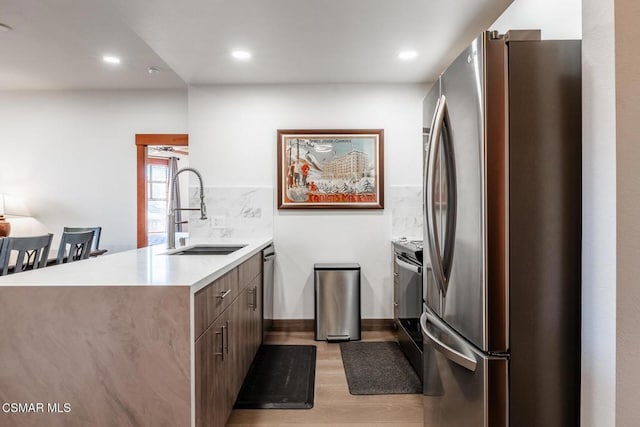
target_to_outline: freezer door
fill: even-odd
[[[485,181],[484,158],[485,154],[484,79],[484,37],[479,37],[450,65],[441,78],[442,98],[446,106],[447,130],[455,160],[452,182],[446,184],[456,187],[455,200],[449,200],[449,205],[455,201],[456,207],[453,241],[447,272],[446,254],[435,254],[433,248],[430,252],[432,257],[441,256],[444,275],[435,274],[436,282],[444,280],[441,316],[449,325],[483,351],[489,350],[486,335],[486,308],[485,235],[486,231],[484,196]],[[447,224],[443,224],[439,234],[446,233]],[[442,174],[444,180],[451,174]],[[446,240],[440,237],[441,242]]]
[[[424,341],[424,425],[431,427],[506,427],[508,423],[508,357],[494,357],[482,352],[466,341],[431,312],[425,310],[420,320]]]

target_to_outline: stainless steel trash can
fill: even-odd
[[[320,341],[324,340],[334,341],[361,340],[360,282],[360,265],[355,263],[336,263],[330,264],[318,263],[314,264],[315,312],[314,320],[315,340]]]

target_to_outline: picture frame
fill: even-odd
[[[384,129],[278,129],[277,134],[277,147],[278,209],[384,209]]]

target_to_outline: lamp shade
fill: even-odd
[[[0,193],[0,216],[10,217],[31,216],[31,215],[27,207],[21,198],[8,194]]]

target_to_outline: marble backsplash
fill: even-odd
[[[274,203],[272,187],[205,187],[204,191],[208,219],[203,221],[199,219],[198,213],[192,213],[189,218],[189,236],[195,238],[235,238],[273,236],[273,221]],[[190,206],[199,206],[199,191],[195,188],[189,188]]]
[[[203,221],[199,220],[199,212],[191,213],[189,217],[189,235],[194,238],[235,238],[269,236],[273,236],[274,199],[272,187],[204,187],[208,219]],[[423,234],[422,203],[422,186],[390,186],[387,195],[387,208],[391,209],[392,238],[406,237],[412,239],[421,239]],[[196,187],[189,189],[190,206],[199,206],[199,193]]]
[[[389,193],[389,206],[391,207],[392,225],[392,238],[406,237],[410,239],[422,239],[423,233],[423,219],[422,210],[423,206],[422,199],[422,186],[391,186]]]

